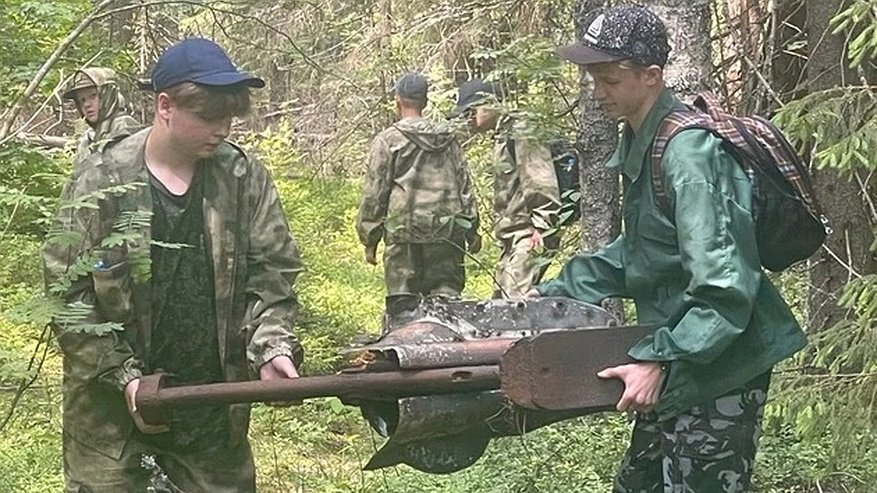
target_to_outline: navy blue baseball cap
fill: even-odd
[[[409,72],[402,75],[394,84],[393,91],[398,96],[418,101],[426,101],[428,93],[428,81],[425,76],[418,72]]]
[[[481,79],[473,79],[463,83],[459,89],[457,103],[455,107],[447,116],[448,119],[456,118],[474,108],[485,103],[492,97],[501,102],[504,95],[502,90],[497,83],[488,83]]]
[[[183,82],[191,82],[205,86],[222,87],[242,84],[249,87],[260,88],[265,86],[264,79],[242,72],[237,68],[222,48],[213,41],[202,38],[187,38],[166,49],[158,59],[151,73],[151,79],[140,83],[141,88],[158,92]]]

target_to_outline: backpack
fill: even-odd
[[[708,130],[723,140],[724,147],[744,170],[753,187],[753,212],[757,246],[762,266],[772,271],[780,271],[814,254],[831,232],[828,220],[822,213],[816,201],[809,172],[804,162],[780,130],[768,120],[757,116],[737,117],[726,112],[711,93],[699,93],[689,111],[674,111],[664,118],[654,139],[651,152],[651,177],[657,204],[668,216],[672,217],[661,171],[661,159],[669,141],[682,130],[697,128]]]
[[[561,207],[558,217],[558,226],[562,227],[579,220],[581,216],[581,208],[580,204],[581,194],[579,160],[579,154],[576,148],[563,138],[557,138],[550,141],[548,145],[552,158],[561,201]]]

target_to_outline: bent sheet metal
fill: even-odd
[[[449,473],[471,466],[483,454],[491,438],[516,435],[562,420],[613,408],[622,391],[620,382],[598,380],[595,375],[601,368],[629,361],[625,351],[649,330],[641,327],[621,328],[607,312],[598,307],[565,299],[546,298],[530,300],[453,301],[424,300],[415,308],[394,317],[383,337],[373,344],[347,350],[352,365],[345,371],[402,370],[480,365],[500,367],[501,389],[451,394],[414,396],[385,400],[377,398],[344,401],[359,406],[372,428],[389,439],[364,468],[373,469],[404,463],[424,472]]]
[[[644,327],[622,327],[603,309],[568,299],[552,298],[517,300],[459,301],[437,298],[405,302],[404,309],[393,311],[382,336],[374,342],[342,350],[349,362],[339,373],[295,379],[165,387],[168,380],[159,374],[142,377],[136,403],[146,423],[164,423],[167,408],[225,403],[298,401],[315,397],[338,396],[345,404],[359,406],[372,428],[389,439],[364,468],[373,469],[404,463],[428,473],[449,473],[468,467],[480,458],[492,438],[522,434],[557,421],[613,408],[621,393],[621,382],[599,380],[595,374],[599,369],[628,362],[627,349],[650,331]]]

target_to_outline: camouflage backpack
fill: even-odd
[[[752,183],[754,204],[753,211],[758,249],[762,265],[770,271],[780,271],[815,254],[831,230],[826,217],[822,214],[816,201],[809,172],[804,162],[780,130],[766,119],[757,116],[737,117],[726,112],[711,93],[699,93],[689,111],[675,111],[666,116],[660,126],[652,145],[651,158],[652,182],[657,203],[671,217],[668,199],[662,178],[661,159],[669,141],[680,132],[687,129],[698,128],[707,130],[723,140],[724,148],[733,155]]]

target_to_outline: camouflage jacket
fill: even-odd
[[[87,129],[80,138],[73,161],[74,166],[73,173],[78,174],[87,157],[92,153],[101,152],[107,144],[120,140],[138,131],[142,126],[130,115],[121,110],[100,121],[96,127]]]
[[[494,191],[494,228],[496,237],[500,239],[515,236],[529,236],[536,230],[544,231],[550,229],[556,222],[560,207],[560,196],[552,158],[549,148],[536,140],[525,135],[513,136],[504,133],[497,136],[495,148]]]
[[[101,151],[109,143],[117,141],[134,133],[143,126],[127,113],[125,99],[120,92],[112,71],[105,69],[94,67],[83,69],[81,72],[88,76],[94,83],[97,88],[99,101],[98,120],[94,126],[89,123],[89,127],[80,138],[74,160],[74,175],[80,172],[81,164],[90,154]]]
[[[361,242],[368,247],[376,246],[382,238],[388,243],[428,243],[450,238],[455,230],[463,229],[468,239],[477,232],[478,222],[477,203],[472,191],[471,181],[462,150],[450,130],[442,124],[437,124],[423,118],[404,118],[376,136],[372,143],[362,200],[356,222],[356,229]]]
[[[123,389],[128,382],[139,377],[148,365],[152,325],[152,310],[149,280],[142,277],[142,260],[150,255],[150,225],[139,228],[123,247],[102,244],[113,228],[135,211],[149,219],[153,205],[149,186],[140,186],[124,193],[103,195],[95,207],[62,208],[58,215],[60,230],[82,236],[75,248],[49,239],[43,249],[47,283],[51,285],[76,268],[78,259],[92,255],[90,262],[101,259],[110,267],[77,277],[66,292],[66,302],[82,301],[90,306],[87,322],[113,321],[123,324],[124,330],[101,334],[67,330],[56,322],[55,331],[63,356],[64,432],[103,453],[118,458],[134,426],[124,404]],[[221,145],[214,156],[198,164],[204,167],[204,226],[215,286],[216,330],[223,373],[227,381],[248,380],[262,364],[279,355],[290,355],[297,364],[302,360],[302,349],[291,331],[298,306],[292,283],[303,268],[273,183],[266,169],[246,156],[240,149],[228,143]],[[63,199],[84,201],[98,191],[125,184],[149,183],[143,157],[148,128],[87,158],[87,166],[65,186]],[[232,405],[229,410],[230,436],[234,442],[246,437],[249,414],[248,405]]]

